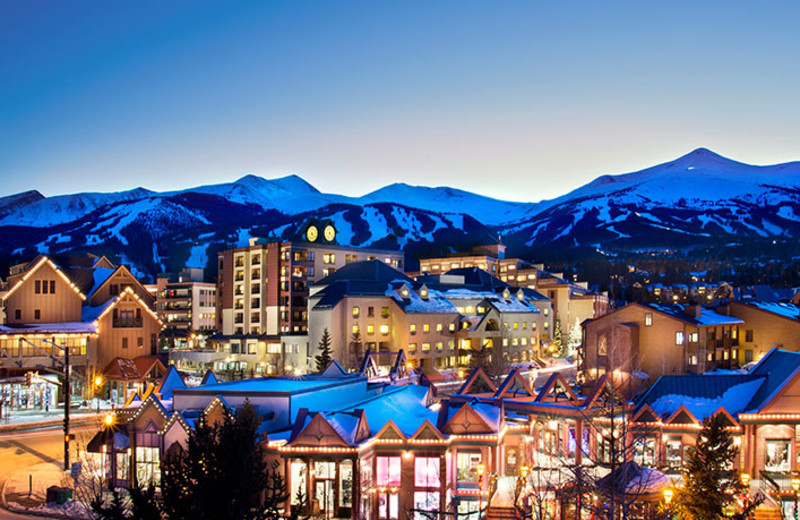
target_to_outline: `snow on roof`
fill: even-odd
[[[750,306],[777,314],[781,316],[796,320],[800,320],[800,307],[792,303],[770,302],[749,301],[746,304]]]
[[[361,402],[349,405],[344,409],[328,416],[337,418],[344,413],[352,412],[358,409],[364,410],[371,435],[375,435],[391,420],[405,436],[412,436],[426,420],[436,425],[437,412],[430,410],[425,404],[429,388],[416,385],[405,385],[397,387],[387,387],[383,393]]]
[[[97,320],[104,311],[114,304],[117,300],[118,296],[110,299],[100,305],[94,306],[83,306],[81,313],[81,317],[82,321],[87,322],[93,322]]]
[[[677,318],[699,326],[729,325],[738,324],[743,324],[744,320],[734,317],[720,314],[706,308],[701,308],[699,318],[686,313],[686,306],[679,304],[660,304],[652,303],[646,305],[653,309]]]
[[[89,290],[86,297],[92,296],[99,287],[108,280],[108,279],[117,269],[94,267],[92,268],[93,274],[93,286]]]
[[[187,389],[191,391],[195,390],[220,392],[237,391],[268,392],[282,392],[293,393],[311,390],[322,386],[334,384],[342,384],[363,383],[367,378],[355,377],[327,377],[316,375],[306,375],[290,377],[276,377],[272,376],[255,378],[206,385]]]
[[[407,313],[457,313],[457,308],[438,291],[428,289],[427,294],[427,298],[423,298],[416,290],[409,288],[406,298],[396,289],[390,284],[386,291],[386,296],[392,297],[395,302]]]
[[[92,334],[97,332],[97,328],[94,322],[88,322],[83,321],[79,322],[42,323],[34,324],[8,325],[0,325],[0,333],[7,334],[28,334],[32,333],[43,334],[49,334],[53,333],[62,334],[76,333],[87,334]]]
[[[765,380],[760,377],[731,386],[720,395],[716,396],[696,396],[676,394],[662,395],[650,404],[652,410],[663,418],[670,416],[683,404],[697,419],[701,421],[715,413],[721,406],[732,415],[743,412]],[[699,376],[703,377],[721,377],[719,376]]]

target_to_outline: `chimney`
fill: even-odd
[[[694,304],[696,305],[689,305],[685,307],[684,312],[686,315],[692,317],[696,319],[700,319],[702,314],[702,306]]]

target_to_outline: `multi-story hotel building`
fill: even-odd
[[[218,257],[217,306],[217,350],[224,355],[216,362],[215,369],[230,368],[231,362],[236,370],[255,373],[273,373],[299,369],[305,372],[310,355],[308,333],[308,309],[309,285],[333,273],[347,264],[363,260],[378,260],[397,269],[403,269],[403,253],[399,251],[339,246],[336,242],[336,231],[331,224],[315,224],[307,226],[301,241],[285,241],[251,238],[248,246],[220,252]]]
[[[216,284],[202,282],[203,276],[202,269],[184,269],[178,275],[176,280],[172,280],[167,276],[161,276],[157,279],[156,290],[156,309],[159,319],[165,324],[165,333],[171,333],[189,347],[192,332],[202,332],[214,330],[217,326],[216,313]]]
[[[456,269],[475,267],[488,272],[511,286],[533,289],[547,297],[551,302],[565,341],[570,331],[574,329],[576,334],[584,320],[598,317],[609,311],[609,300],[607,295],[594,292],[590,290],[587,283],[566,280],[561,273],[554,273],[546,271],[543,264],[533,264],[517,258],[506,258],[506,248],[502,243],[475,247],[471,254],[458,254],[437,258],[420,259],[420,274],[441,274]],[[551,339],[548,332],[546,340]]]
[[[550,302],[533,290],[512,287],[486,272],[475,268],[457,269],[441,275],[420,276],[416,281],[381,262],[367,261],[351,264],[314,284],[309,302],[309,337],[315,346],[327,329],[331,336],[334,355],[350,368],[366,349],[380,352],[404,350],[409,360],[424,369],[440,369],[468,365],[469,353],[485,347],[509,364],[531,361],[538,355],[542,339],[552,325]],[[360,337],[360,342],[352,341],[356,332]]]

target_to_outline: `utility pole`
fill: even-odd
[[[23,342],[28,344],[35,349],[45,354],[55,363],[61,364],[64,370],[61,371],[37,365],[38,368],[60,376],[62,380],[65,399],[63,426],[64,440],[64,470],[69,472],[70,468],[70,417],[71,394],[70,363],[70,350],[67,343],[58,344],[54,341],[43,338],[41,342],[50,344],[64,353],[64,361],[59,360],[53,353],[48,353],[37,345],[22,337],[19,337],[19,351],[21,356]]]
[[[65,403],[65,408],[63,425],[64,437],[64,470],[69,472],[70,468],[70,414],[71,394],[70,365],[70,350],[69,346],[64,345],[65,360],[64,373]]]

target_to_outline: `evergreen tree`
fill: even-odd
[[[318,373],[323,371],[328,366],[332,360],[331,336],[327,328],[325,328],[321,339],[318,344],[319,355],[315,356],[316,370]]]
[[[731,516],[732,509],[737,510],[732,514],[736,518],[747,518],[761,500],[750,499],[740,479],[734,464],[738,450],[729,431],[725,429],[726,421],[723,415],[718,414],[705,420],[702,429],[697,438],[695,448],[689,449],[682,473],[686,487],[679,489],[675,499],[677,512],[686,517],[697,520],[716,520]],[[737,500],[744,495],[744,508],[739,508]]]
[[[347,364],[350,365],[346,368],[353,368],[358,369],[363,358],[363,344],[361,335],[359,330],[357,329],[353,333],[351,339],[351,361]]]
[[[551,345],[552,352],[554,357],[563,357],[564,353],[564,347],[562,337],[561,324],[560,317],[558,313],[556,313],[554,318],[553,329],[553,337]]]
[[[269,476],[263,445],[258,440],[257,433],[261,420],[255,408],[248,401],[233,414],[227,413],[220,423],[208,425],[201,416],[195,429],[190,432],[187,448],[171,451],[162,464],[162,511],[165,517],[171,520],[209,520],[223,518],[242,520],[263,520],[267,513],[264,502],[264,492],[267,488]]]
[[[579,319],[576,317],[574,325],[570,328],[568,336],[568,354],[576,353],[579,349],[582,343],[582,331]]]

